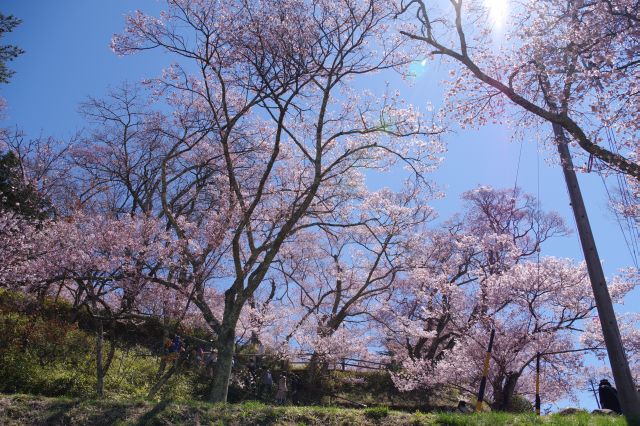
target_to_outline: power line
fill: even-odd
[[[628,251],[636,268],[639,264],[638,259],[640,251],[640,232],[633,218],[623,212],[621,213],[615,205],[616,201],[608,187],[605,178],[602,173],[599,173],[609,201],[612,205],[613,210]],[[627,181],[620,172],[614,171],[619,191],[621,204],[624,210],[629,210],[632,206],[630,191]],[[609,126],[605,126],[605,132],[610,150],[615,153],[619,154],[618,144],[613,130]]]

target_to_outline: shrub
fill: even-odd
[[[95,395],[96,382],[95,369],[95,334],[89,329],[82,329],[78,324],[67,321],[64,316],[46,315],[46,309],[41,309],[37,315],[20,305],[20,295],[0,289],[0,393],[28,393],[47,396],[90,397]],[[159,358],[151,355],[149,349],[135,344],[133,339],[124,341],[118,339],[113,361],[105,379],[105,396],[124,399],[145,397],[155,381]],[[187,369],[172,377],[159,393],[158,397],[176,400],[192,399],[197,391],[198,371]],[[65,303],[51,302],[48,306],[55,312],[64,311]],[[111,341],[105,341],[105,355],[111,346]]]
[[[532,403],[528,399],[521,395],[515,394],[512,398],[505,411],[513,413],[529,413],[533,412],[534,408]]]
[[[377,407],[373,407],[365,409],[364,412],[365,417],[366,417],[373,420],[380,420],[388,416],[389,414],[389,408],[385,406],[381,406]]]

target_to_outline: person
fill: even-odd
[[[174,338],[170,342],[168,346],[165,343],[166,353],[166,361],[171,362],[175,361],[179,355],[179,354],[182,349],[182,342],[178,334],[175,334]]]
[[[599,384],[598,390],[600,402],[602,408],[611,410],[619,414],[622,414],[622,411],[619,402],[617,394],[617,390],[612,386],[608,380],[602,379]]]
[[[212,348],[211,348],[209,352],[207,354],[205,360],[205,365],[207,377],[212,378],[213,378],[214,372],[214,368],[217,362],[217,353],[216,349]]]
[[[195,362],[197,367],[200,368],[203,366],[204,362],[204,348],[200,345],[195,356]]]
[[[262,374],[261,381],[259,396],[264,398],[268,398],[271,392],[273,384],[273,379],[271,373],[269,369],[265,369]]]
[[[166,359],[168,356],[170,352],[169,351],[172,345],[172,339],[171,339],[167,337],[164,342],[163,346],[162,357]]]
[[[169,353],[179,353],[182,349],[182,342],[180,336],[177,334],[175,334],[173,339],[169,348]]]
[[[287,381],[286,377],[284,373],[282,373],[279,379],[278,384],[278,388],[276,396],[276,403],[280,404],[284,404],[286,400],[288,388],[287,390]]]

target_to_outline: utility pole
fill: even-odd
[[[568,145],[567,139],[561,126],[554,123],[553,130],[569,195],[592,288],[598,314],[608,355],[622,410],[627,419],[640,419],[640,401],[636,390],[622,343],[618,325],[602,267],[578,182]]]
[[[535,389],[536,393],[535,398],[535,410],[537,415],[540,416],[541,412],[541,408],[540,387],[540,376],[541,370],[540,365],[541,357],[541,353],[537,351],[536,358],[536,374]]]

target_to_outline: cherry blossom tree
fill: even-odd
[[[192,252],[201,252],[200,243],[214,240],[219,233],[201,220],[195,223],[178,218],[190,231],[170,241],[162,236],[163,247],[157,246],[158,252],[171,257],[144,267],[149,258],[137,258],[141,268],[135,278],[140,284],[126,305],[122,304],[124,274],[111,270],[102,270],[100,264],[89,265],[60,262],[57,270],[33,264],[48,256],[46,250],[57,249],[55,233],[63,240],[65,223],[73,223],[67,231],[76,238],[65,246],[69,260],[78,256],[97,256],[104,261],[115,256],[129,238],[141,237],[127,226],[128,221],[149,221],[155,215],[160,223],[164,214],[162,205],[170,205],[177,217],[205,198],[211,205],[218,202],[209,194],[205,197],[200,195],[211,182],[206,178],[213,173],[204,169],[212,162],[209,153],[193,148],[201,136],[195,115],[176,109],[171,117],[159,114],[150,107],[152,103],[140,89],[128,83],[112,91],[105,99],[90,98],[81,109],[89,124],[89,130],[68,142],[55,141],[50,138],[29,139],[20,131],[2,133],[1,145],[18,159],[20,180],[54,205],[60,223],[44,222],[37,229],[24,219],[6,217],[5,237],[21,235],[13,242],[15,250],[7,250],[7,257],[16,260],[3,266],[8,284],[15,287],[22,283],[25,291],[66,298],[75,303],[76,309],[89,309],[100,324],[133,319],[159,318],[166,324],[201,324],[201,316],[194,315],[188,265]],[[95,243],[84,240],[86,235],[94,236],[111,227],[122,230],[120,243],[113,237],[114,251],[98,253]],[[75,274],[89,278],[73,280],[67,277]],[[206,217],[214,218],[218,209],[211,209]],[[104,289],[88,292],[82,289],[99,286]],[[137,253],[129,252],[129,260],[132,264]],[[24,251],[17,250],[19,241],[24,241]],[[108,368],[109,355],[102,372],[103,377]],[[93,273],[86,273],[87,268],[94,270],[97,278],[92,279]],[[215,297],[209,288],[207,299]],[[102,333],[98,333],[98,343],[102,344]],[[43,267],[36,275],[30,271]],[[41,227],[52,228],[39,233]]]
[[[37,241],[36,237],[38,233],[36,225],[32,220],[25,218],[14,212],[0,209],[0,255],[3,259],[0,265],[0,287],[6,288],[14,285],[16,281],[23,279],[20,275],[23,270],[23,265],[29,258]]]
[[[640,383],[640,315],[636,312],[625,312],[620,315],[620,331],[633,377],[636,383]],[[606,356],[604,341],[601,328],[599,326],[599,320],[596,316],[588,322],[580,338],[582,345],[587,348],[601,348],[594,351],[599,360],[603,360]],[[638,271],[634,268],[630,268],[625,270],[621,271],[618,286],[637,286],[638,280]],[[597,371],[600,376],[607,376],[611,377],[611,370],[607,366]]]
[[[16,129],[12,131],[5,129],[0,135],[0,149],[7,149],[0,159],[0,203],[6,208],[12,209],[22,215],[40,219],[50,218],[56,215],[58,208],[61,213],[72,203],[70,199],[76,191],[70,186],[72,181],[68,179],[69,166],[66,160],[67,144],[49,137],[40,136],[35,138],[29,138],[23,131]]]
[[[624,411],[630,418],[640,415],[640,407],[624,352],[615,315],[573,166],[569,146],[572,141],[592,158],[600,159],[604,169],[622,173],[635,180],[640,179],[640,168],[637,157],[637,71],[637,8],[634,2],[572,1],[512,2],[511,12],[502,16],[513,23],[505,34],[492,27],[490,9],[493,4],[487,2],[454,0],[443,8],[441,3],[417,0],[402,3],[399,13],[414,12],[417,19],[402,32],[409,38],[419,42],[427,55],[441,56],[460,66],[460,74],[453,84],[452,99],[466,99],[455,112],[466,123],[484,123],[493,117],[510,116],[505,109],[514,104],[528,125],[551,124],[553,139],[559,153],[605,337],[609,356]]]
[[[634,101],[637,97],[638,35],[638,10],[633,1],[565,1],[557,0],[510,2],[497,23],[490,3],[478,0],[452,1],[446,5],[438,2],[411,0],[402,2],[400,13],[415,16],[402,33],[422,46],[425,56],[446,58],[459,67],[451,88],[449,110],[465,124],[474,125],[501,119],[510,103],[526,111],[525,121],[531,124],[552,123],[565,129],[582,150],[600,160],[607,167],[640,179],[640,167],[636,156],[638,111]],[[608,146],[609,132],[615,132],[617,139],[613,146]]]
[[[568,233],[562,221],[556,214],[541,212],[534,197],[511,190],[495,190],[484,186],[464,194],[468,210],[462,218],[457,217],[445,223],[442,230],[425,234],[425,244],[415,258],[411,273],[399,285],[385,318],[387,346],[394,358],[403,363],[407,371],[398,376],[396,381],[401,390],[447,383],[471,392],[480,374],[483,354],[489,329],[497,328],[496,347],[508,348],[501,356],[496,348],[492,381],[496,408],[507,406],[521,375],[527,371],[535,345],[541,342],[560,342],[576,323],[592,310],[591,299],[583,292],[585,284],[583,270],[564,261],[548,259],[541,263],[539,276],[537,264],[531,262],[544,242],[550,237]],[[553,318],[553,301],[560,298],[560,289],[566,289],[572,297],[563,303],[574,310]],[[538,289],[532,277],[542,277]],[[527,305],[528,297],[541,304]],[[537,316],[541,319],[539,324],[532,320]],[[579,305],[584,298],[588,303]]]
[[[3,261],[0,267],[0,286],[9,287],[29,279],[32,273],[24,268],[25,262],[37,256],[42,230],[56,214],[56,206],[60,199],[61,188],[66,187],[66,181],[63,177],[65,173],[64,147],[56,147],[56,143],[53,139],[40,137],[33,139],[28,138],[19,130],[11,132],[4,129],[0,133],[0,198],[0,241],[0,249]]]
[[[358,194],[364,179],[363,170],[390,168],[401,162],[408,166],[416,179],[421,181],[437,160],[441,148],[427,136],[440,131],[422,123],[419,113],[392,94],[380,97],[352,89],[351,81],[374,72],[399,66],[407,60],[400,54],[401,39],[386,34],[394,13],[387,4],[375,2],[280,1],[267,4],[260,3],[171,0],[159,19],[138,12],[128,18],[126,30],[113,38],[113,49],[121,55],[156,48],[172,53],[178,61],[152,82],[153,87],[175,105],[190,105],[193,120],[202,125],[203,146],[220,154],[220,186],[211,189],[222,195],[230,212],[224,246],[229,248],[225,265],[230,273],[226,278],[197,284],[193,300],[216,335],[219,356],[211,396],[213,401],[225,401],[238,322],[242,311],[265,279],[272,263],[289,238],[297,232],[322,225],[329,227],[343,223],[343,218],[331,216],[339,206]],[[213,286],[225,294],[223,315],[216,315],[204,296],[206,286]],[[184,226],[164,208],[172,229],[179,235],[184,233]]]
[[[86,215],[79,212],[62,220],[46,222],[37,232],[31,234],[29,255],[14,267],[11,288],[25,292],[69,301],[75,310],[89,313],[95,321],[96,337],[96,372],[98,397],[103,395],[104,380],[115,351],[115,344],[112,340],[107,357],[103,357],[105,324],[112,329],[115,322],[134,318],[143,314],[139,309],[143,288],[154,284],[149,278],[151,270],[157,269],[159,263],[163,262],[169,248],[163,230],[158,228],[157,222],[143,217],[125,217],[121,219],[111,219],[98,215]]]
[[[401,347],[406,347],[417,357],[423,356],[425,350],[429,358],[436,358],[441,350],[454,344],[458,334],[449,334],[448,325],[453,319],[448,312],[455,312],[464,318],[459,324],[472,323],[485,311],[486,292],[483,283],[492,276],[508,270],[518,263],[535,256],[543,243],[553,236],[565,235],[568,231],[560,217],[554,213],[541,212],[535,198],[527,194],[521,194],[519,189],[497,190],[490,187],[479,187],[463,194],[467,211],[462,217],[456,216],[444,223],[441,230],[432,231],[422,236],[424,242],[412,254],[413,259],[411,273],[402,286],[409,292],[399,292],[395,305],[391,305],[390,320],[398,313],[409,323],[396,325],[404,328],[414,321],[414,326],[429,333],[437,329],[438,338],[430,342],[426,339],[420,339],[408,346],[402,339],[396,342]],[[471,306],[453,305],[447,304],[463,301],[468,287],[477,291],[475,302]],[[429,303],[434,296],[438,296],[432,311],[441,313],[431,318],[422,315],[423,303]]]
[[[141,214],[150,216],[163,223],[171,235],[172,245],[181,249],[172,251],[173,262],[153,272],[152,279],[164,286],[165,301],[173,298],[193,300],[193,282],[203,283],[211,277],[215,269],[218,277],[225,275],[224,268],[220,267],[220,255],[226,251],[221,245],[231,213],[218,183],[221,156],[209,145],[191,105],[184,104],[168,116],[153,109],[157,106],[140,87],[126,84],[114,90],[104,99],[89,99],[82,108],[92,126],[81,138],[82,143],[69,149],[80,191],[79,203],[93,210],[118,217]],[[171,312],[166,303],[152,304],[155,312]]]
[[[0,283],[3,287],[37,296],[41,304],[46,296],[68,300],[78,312],[85,306],[93,317],[98,319],[96,330],[96,358],[97,394],[102,397],[104,378],[114,354],[115,347],[113,343],[105,361],[103,363],[103,320],[113,321],[117,319],[131,307],[133,287],[124,285],[126,273],[117,264],[123,261],[127,247],[117,246],[121,241],[139,237],[127,227],[121,228],[120,224],[99,219],[81,225],[76,221],[81,217],[71,218],[61,222],[40,221],[24,218],[10,212],[0,211],[0,252],[3,262],[0,272]],[[119,230],[124,230],[125,234],[115,235]]]
[[[473,393],[481,377],[484,354],[490,329],[495,329],[496,335],[490,363],[489,382],[491,389],[492,406],[496,409],[507,409],[514,394],[533,396],[535,391],[535,362],[537,354],[541,352],[545,366],[544,378],[541,391],[547,401],[554,401],[571,394],[584,374],[583,363],[584,355],[565,351],[578,348],[577,332],[581,329],[582,320],[589,318],[595,308],[583,265],[575,265],[566,259],[544,258],[538,263],[528,261],[517,265],[500,275],[494,275],[485,282],[487,310],[481,319],[465,329],[456,342],[440,352],[440,356],[433,359],[415,357],[406,359],[404,365],[407,370],[396,377],[396,383],[403,389],[439,384],[445,384]],[[625,285],[612,285],[612,293],[619,299],[633,287]],[[423,335],[428,339],[433,339],[435,332],[428,336],[423,332],[412,339]],[[462,301],[460,305],[473,305],[472,301]],[[475,299],[477,295],[471,294],[470,299]]]
[[[292,242],[282,249],[273,266],[277,273],[272,277],[285,283],[271,309],[278,311],[282,305],[291,313],[287,317],[263,325],[262,334],[272,334],[271,338],[280,338],[279,343],[292,351],[312,354],[307,371],[307,384],[310,389],[321,389],[320,382],[329,362],[335,362],[347,357],[362,359],[371,358],[369,346],[375,343],[376,336],[370,325],[377,320],[377,313],[391,297],[398,279],[409,268],[410,260],[406,258],[407,248],[421,243],[417,237],[434,214],[427,202],[432,195],[431,191],[421,194],[420,188],[410,186],[396,193],[386,189],[371,193],[357,206],[348,205],[348,214],[354,217],[351,226],[326,228],[297,233]],[[273,332],[273,328],[288,331],[283,335]],[[353,343],[344,346],[345,339]]]

